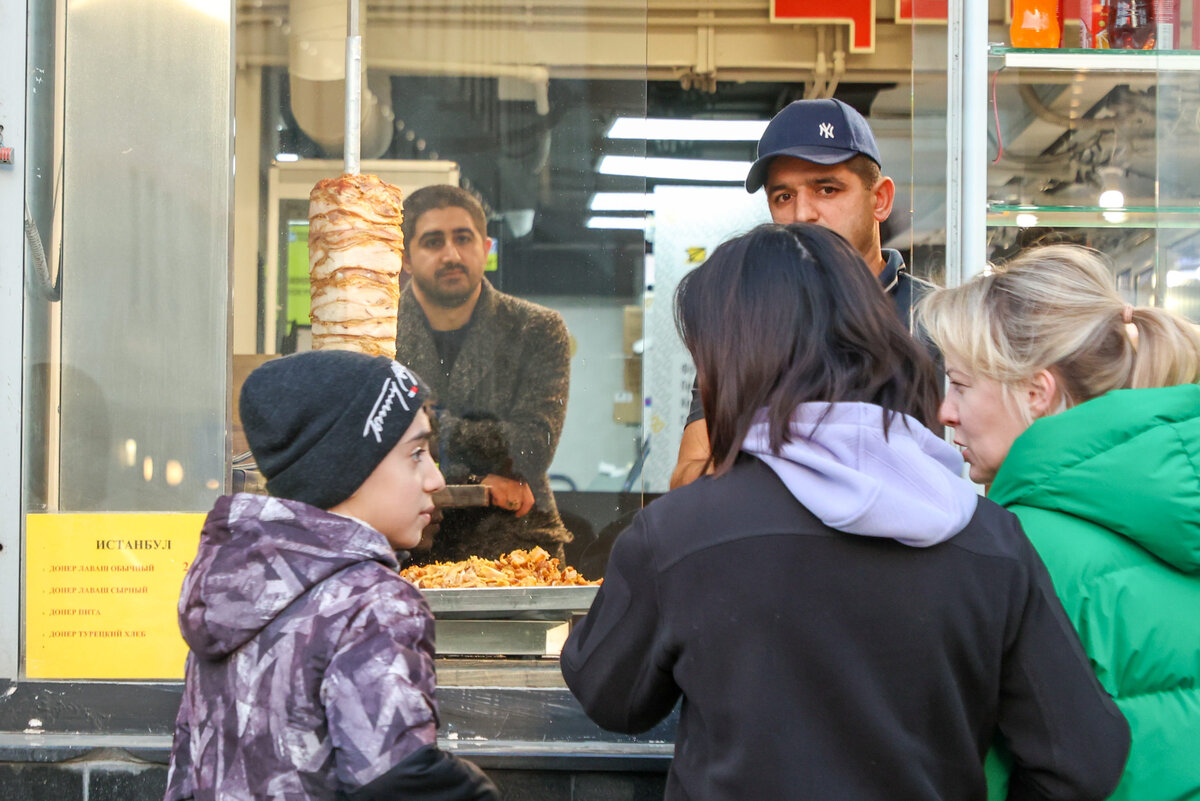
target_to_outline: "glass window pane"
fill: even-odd
[[[33,72],[30,93],[40,134],[29,168],[31,206],[46,256],[46,278],[35,268],[26,308],[25,498],[29,511],[179,511],[207,509],[225,482],[228,261],[228,204],[232,169],[229,118],[230,41],[228,12],[142,0],[71,6],[69,25],[54,16],[51,3],[34,4]],[[56,85],[56,59],[71,79]]]
[[[361,148],[362,169],[400,187],[406,196],[426,184],[451,183],[471,191],[482,202],[492,243],[484,277],[496,290],[559,312],[570,334],[570,380],[565,420],[547,473],[566,526],[578,535],[570,553],[574,559],[599,531],[641,503],[644,434],[640,313],[646,291],[646,228],[589,227],[589,218],[646,217],[645,208],[622,212],[592,211],[597,193],[647,194],[645,177],[606,175],[599,168],[604,156],[644,156],[645,139],[610,139],[605,132],[617,118],[645,118],[647,105],[645,7],[584,2],[525,9],[485,1],[448,4],[363,4],[364,100]],[[316,181],[342,172],[344,15],[318,8],[329,4],[297,2],[286,15],[278,8],[240,15],[238,31],[240,60],[257,68],[254,75],[239,74],[237,114],[239,167],[259,176],[237,184],[233,322],[235,394],[240,376],[267,356],[311,348],[307,287],[308,195]],[[246,446],[235,418],[233,455]],[[237,287],[254,288],[256,303],[248,303]]]

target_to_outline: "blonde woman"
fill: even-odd
[[[1049,569],[1054,585],[1102,682],[1131,724],[1133,743],[1125,774],[1112,799],[1200,799],[1200,385],[1200,338],[1188,320],[1160,308],[1130,306],[1119,295],[1103,257],[1091,250],[1056,244],[1032,250],[960,287],[932,293],[919,308],[924,327],[945,356],[949,387],[939,415],[970,465],[970,478],[989,487],[988,498],[1014,511]]]

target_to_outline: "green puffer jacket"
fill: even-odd
[[[1182,801],[1200,798],[1200,386],[1190,385],[1169,388],[1115,391],[1057,415],[1041,419],[1017,439],[991,487],[988,497],[1015,513],[1048,568],[1055,587],[1104,688],[1113,696],[1131,726],[1132,747],[1124,776],[1112,798],[1127,801]]]

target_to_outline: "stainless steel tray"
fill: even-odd
[[[486,612],[491,613],[540,612],[587,612],[600,586],[586,586],[487,588],[441,589],[421,589],[434,613]]]
[[[560,655],[570,629],[570,622],[562,620],[462,620],[440,618],[437,624],[437,652],[439,656],[556,656]]]

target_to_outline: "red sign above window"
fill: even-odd
[[[897,22],[946,22],[948,15],[948,0],[896,0],[896,10],[895,14]]]
[[[792,24],[850,24],[850,52],[875,52],[875,32],[876,0],[771,0],[771,21]]]

